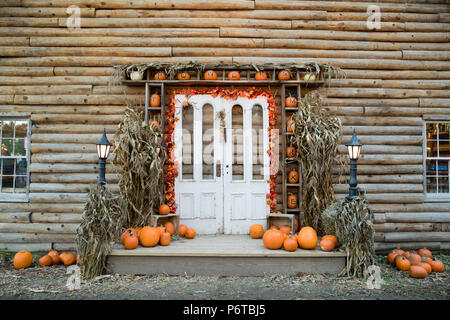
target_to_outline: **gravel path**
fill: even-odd
[[[447,262],[445,273],[433,273],[425,279],[411,279],[407,273],[398,271],[384,263],[384,257],[379,257],[379,264],[381,268],[381,289],[367,289],[366,281],[349,278],[340,278],[330,275],[317,275],[299,274],[295,276],[249,277],[237,277],[169,276],[161,275],[157,276],[105,275],[89,282],[81,281],[80,289],[70,291],[66,286],[67,281],[70,275],[66,274],[67,268],[61,265],[49,267],[34,266],[26,269],[17,270],[11,265],[10,258],[2,257],[0,261],[0,299],[31,299],[35,300],[50,299],[127,299],[134,300],[143,299],[162,300],[191,299],[197,300],[246,299],[290,299],[415,299],[450,300],[450,276]]]

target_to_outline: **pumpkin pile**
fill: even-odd
[[[250,234],[251,238],[256,239],[262,238],[264,246],[269,249],[275,250],[283,248],[287,251],[296,251],[297,248],[312,250],[316,249],[318,242],[318,237],[316,231],[311,227],[303,227],[297,234],[291,231],[291,227],[287,225],[283,225],[279,227],[273,224],[266,232],[263,232],[263,227],[259,224],[255,224],[250,227]],[[338,245],[338,240],[336,236],[332,235],[325,235],[320,242],[320,248],[324,251],[333,251]],[[296,224],[294,231],[297,231],[298,225]]]
[[[72,253],[63,253],[59,254],[57,250],[52,250],[45,255],[40,258],[38,262],[40,266],[50,266],[54,265],[63,264],[66,266],[70,266],[76,262],[78,262],[78,258]],[[15,254],[13,261],[14,266],[16,269],[20,269],[27,268],[31,266],[33,261],[33,257],[31,253],[25,250],[21,250]]]
[[[413,252],[406,251],[406,252],[400,249],[395,249],[387,255],[387,262],[391,265],[395,266],[398,270],[403,271],[408,271],[410,277],[415,278],[424,278],[432,272],[437,272],[435,273],[443,272],[445,268],[444,264],[439,260],[433,259],[431,251],[425,248],[421,248],[423,249],[419,249],[417,253]]]

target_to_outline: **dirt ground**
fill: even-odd
[[[368,289],[366,281],[345,277],[338,277],[334,275],[320,275],[300,274],[293,276],[247,277],[191,276],[159,276],[105,275],[88,282],[82,280],[79,289],[69,290],[66,286],[70,274],[66,274],[67,268],[62,265],[41,268],[36,262],[30,268],[19,270],[13,268],[11,255],[0,255],[0,299],[28,300],[61,299],[65,300],[104,299],[137,300],[142,299],[161,300],[216,300],[257,299],[270,300],[335,299],[354,300],[365,299],[378,300],[417,299],[450,300],[450,278],[449,267],[450,253],[439,255],[446,265],[445,273],[433,273],[425,279],[411,279],[406,272],[401,272],[386,264],[383,255],[377,258],[381,271],[381,289]],[[37,261],[38,255],[33,260]]]

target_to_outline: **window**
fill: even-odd
[[[426,132],[426,148],[425,167],[426,165],[425,190],[428,198],[443,198],[450,199],[449,183],[450,145],[449,128],[450,130],[450,122],[427,122],[425,130]]]
[[[30,124],[28,119],[0,118],[0,135],[1,145],[0,168],[0,201],[28,201],[29,179],[29,132]]]

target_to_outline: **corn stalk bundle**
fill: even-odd
[[[314,93],[305,96],[303,99],[299,100],[300,104],[299,111],[291,117],[295,122],[294,134],[291,138],[291,144],[297,148],[296,157],[300,165],[302,180],[302,202],[303,210],[302,225],[311,226],[320,233],[322,232],[321,218],[321,214],[324,209],[334,201],[334,195],[331,168],[337,163],[344,163],[338,153],[338,147],[341,134],[342,124],[339,118],[330,116],[322,109],[320,97]]]
[[[82,275],[84,279],[91,279],[102,274],[106,267],[106,258],[110,251],[110,247],[119,236],[123,224],[122,203],[122,198],[118,195],[114,195],[104,186],[97,185],[91,188],[82,215],[82,220],[77,230],[77,235],[76,239],[77,247],[77,251],[80,256],[79,261],[81,268]]]
[[[164,184],[164,163],[167,156],[165,148],[163,146],[163,135],[158,125],[147,125],[143,120],[143,112],[139,111],[132,107],[127,107],[116,134],[114,138],[116,149],[113,163],[119,175],[119,185],[120,193],[124,200],[124,211],[126,214],[125,227],[137,227],[146,225],[149,217],[164,201],[164,191],[162,187]]]
[[[364,277],[367,268],[375,263],[374,241],[375,231],[373,225],[373,217],[368,206],[366,199],[362,197],[358,197],[350,201],[346,199],[341,200],[334,203],[323,212],[323,218],[330,222],[330,226],[327,225],[327,234],[333,234],[337,236],[346,254],[346,266],[341,273],[340,276]]]

